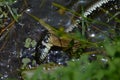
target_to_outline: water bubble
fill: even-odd
[[[32,11],[33,10],[29,8],[25,10],[27,11],[25,12],[27,12],[31,13]]]
[[[91,36],[89,37],[95,37],[95,34],[93,33],[89,35]]]

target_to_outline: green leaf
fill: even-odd
[[[31,60],[28,58],[23,58],[22,60],[23,66],[22,64],[22,68],[23,70],[26,66]]]
[[[32,41],[31,38],[27,38],[25,41],[25,43],[24,47],[29,48],[30,48],[31,42]]]
[[[31,45],[33,47],[35,47],[37,43],[35,40],[32,40]]]
[[[106,51],[108,55],[113,56],[114,56],[115,52],[115,49],[114,44],[113,46],[111,42],[110,44],[110,40],[106,39],[104,43],[104,46]]]

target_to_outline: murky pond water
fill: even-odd
[[[14,80],[21,80],[20,71],[19,71],[22,64],[21,59],[21,58],[28,57],[32,59],[33,57],[30,55],[34,53],[35,53],[35,47],[25,48],[24,43],[25,45],[25,40],[28,38],[30,38],[38,42],[41,36],[43,36],[43,34],[42,34],[45,30],[42,25],[41,25],[27,14],[25,13],[23,13],[18,22],[13,25],[12,29],[10,29],[9,34],[1,41],[0,42],[0,80],[5,80],[9,79]],[[64,10],[60,10],[59,8],[52,5],[53,2],[55,2],[62,5],[71,10],[76,11],[81,13],[81,10],[78,9],[83,7],[86,9],[92,4],[93,4],[97,1],[95,0],[28,0],[19,0],[12,6],[17,8],[19,13],[20,12],[23,11],[23,10],[28,13],[32,14],[42,19],[47,23],[57,28],[62,27],[68,28],[72,23],[73,18],[74,19],[77,19],[76,16],[69,11],[64,12]],[[103,26],[105,25],[99,25],[93,22],[90,22],[87,31],[87,35],[90,40],[94,42],[95,41],[97,41],[104,40],[105,36],[106,35],[111,37],[112,39],[114,35],[111,36],[112,33],[107,33],[111,31],[112,31],[113,28],[119,27],[120,24],[115,22],[114,21],[111,17],[109,18],[103,11],[103,13],[99,12],[100,10],[98,9],[99,10],[95,12],[89,17],[95,20],[101,21],[105,22],[108,21],[108,24],[111,25],[110,28],[106,27]],[[65,61],[69,60],[69,57],[66,55],[62,55],[64,54],[63,52],[59,53],[56,51],[59,51],[55,49],[50,52],[50,53],[47,60],[49,60],[48,62],[52,61],[57,63],[64,64]],[[110,6],[109,8],[105,8],[109,11],[112,12],[113,16],[116,12],[117,15],[117,11],[120,11],[120,6],[119,4],[110,2],[111,5],[105,5],[105,7]],[[100,14],[96,14],[98,11]],[[119,30],[117,29],[118,31],[116,32],[119,32]],[[120,15],[117,16],[120,17]],[[110,21],[108,20],[111,19]],[[97,26],[97,30],[96,28]]]

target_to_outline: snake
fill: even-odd
[[[80,23],[82,18],[87,17],[92,14],[92,12],[96,10],[101,7],[101,6],[109,3],[110,2],[114,2],[116,0],[98,0],[97,2],[92,5],[85,11],[84,10],[83,17],[79,16],[81,17],[77,17],[79,18],[75,20],[74,24],[73,24],[65,30],[67,31],[65,32],[70,32],[71,31],[76,27],[78,27],[79,23]]]
[[[43,35],[38,43],[36,47],[36,53],[35,55],[36,61],[39,65],[40,64],[45,61],[46,57],[48,60],[51,60],[47,58],[51,58],[49,56],[51,53],[54,57],[56,54],[64,54],[65,52],[63,50],[64,47],[68,46],[69,42],[73,40],[66,40],[66,41],[62,39],[61,39],[58,37],[46,31],[42,33],[44,34]],[[65,28],[65,32],[68,33],[72,32],[74,28],[78,28],[78,27],[80,24],[83,19],[84,21],[84,18],[88,18],[92,13],[93,15],[94,11],[98,10],[98,9],[107,4],[117,1],[118,0],[99,0],[93,4],[86,9],[83,13],[83,16],[79,16],[74,22],[74,23],[70,25],[66,30]],[[68,57],[67,55],[67,59],[68,61]],[[56,50],[57,49],[59,50]]]

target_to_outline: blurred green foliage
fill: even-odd
[[[56,69],[56,70],[45,72],[43,69],[44,65],[43,67],[42,65],[36,69],[33,70],[33,72],[29,70],[24,72],[23,70],[24,75],[23,76],[25,80],[119,80],[120,78],[120,67],[119,69],[120,65],[120,49],[119,51],[120,44],[120,40],[110,42],[110,40],[108,40],[108,39],[103,42],[103,45],[108,56],[98,55],[97,54],[97,59],[91,62],[88,60],[89,56],[90,55],[86,54],[81,55],[80,59],[73,61],[72,60],[68,62],[68,66],[64,67],[63,66]],[[32,74],[32,76],[27,75],[31,72]],[[113,47],[115,48],[112,48]],[[111,51],[113,52],[110,52]]]
[[[0,6],[4,6],[6,4],[11,5],[18,0],[0,0]]]

